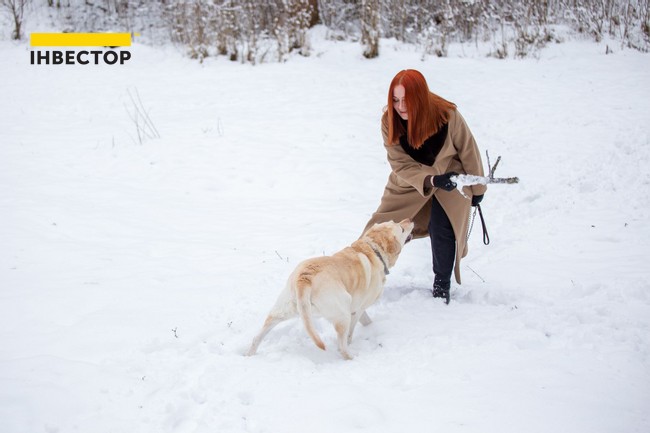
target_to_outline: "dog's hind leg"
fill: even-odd
[[[349,360],[353,359],[348,350],[348,341],[350,334],[350,319],[337,322],[334,325],[337,335],[338,348],[340,353],[344,359]]]
[[[315,303],[319,310],[320,314],[333,324],[337,335],[338,349],[345,360],[353,359],[348,350],[348,340],[350,332],[352,318],[351,307],[352,299],[343,286],[337,290],[333,289],[328,296],[323,296],[318,298]]]
[[[255,354],[260,343],[271,330],[280,323],[286,320],[296,317],[297,313],[295,306],[291,299],[290,292],[285,289],[280,295],[267,317],[262,328],[258,334],[253,340],[247,355],[250,356]]]
[[[259,345],[266,335],[276,326],[280,323],[288,319],[289,317],[271,314],[267,317],[261,330],[258,334],[253,340],[251,345],[246,355],[251,356],[255,354]]]

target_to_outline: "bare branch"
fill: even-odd
[[[450,177],[450,180],[456,183],[456,189],[466,198],[470,198],[464,193],[463,189],[465,186],[495,184],[512,184],[519,183],[519,177],[495,178],[494,173],[498,165],[501,160],[501,156],[498,157],[494,165],[490,167],[490,159],[489,154],[486,150],[486,156],[488,162],[489,172],[488,176],[482,176],[467,174],[462,174]]]

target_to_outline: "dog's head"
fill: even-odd
[[[391,221],[375,224],[365,233],[363,237],[367,237],[374,244],[378,246],[386,256],[389,262],[387,266],[392,267],[395,263],[405,243],[411,240],[412,236],[411,233],[414,227],[414,223],[409,219],[405,219],[398,223]]]

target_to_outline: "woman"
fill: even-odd
[[[486,190],[486,185],[476,185],[464,188],[464,192],[470,199],[463,197],[450,177],[456,174],[484,175],[480,153],[471,132],[454,104],[431,92],[423,75],[415,70],[403,70],[394,77],[390,85],[388,95],[388,105],[381,119],[381,129],[388,160],[392,169],[379,207],[366,226],[364,232],[374,224],[390,220],[399,221],[410,217],[415,223],[413,238],[429,236],[431,241],[434,277],[433,296],[443,298],[449,304],[450,280],[453,269],[457,283],[461,284],[460,271],[460,261],[467,253],[467,232],[470,207],[480,203]]]

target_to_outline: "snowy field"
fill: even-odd
[[[315,34],[310,58],[295,57],[285,64],[241,65],[222,59],[191,61],[172,48],[132,47],[132,60],[125,66],[32,66],[26,44],[0,43],[0,433],[117,433],[298,432],[647,433],[650,429],[650,125],[650,55],[627,50],[607,55],[603,44],[572,42],[546,48],[539,59],[501,60],[476,56],[424,59],[413,50],[383,40],[381,58],[365,61],[357,44],[327,42]],[[316,349],[298,320],[287,322],[269,334],[255,357],[242,357],[293,267],[302,259],[335,252],[355,240],[378,203],[389,171],[378,128],[390,78],[404,67],[422,70],[433,90],[458,104],[482,150],[503,158],[496,175],[521,177],[521,184],[490,186],[483,207],[492,243],[484,247],[478,220],[474,228],[460,286],[453,284],[451,305],[432,299],[429,241],[410,242],[389,276],[383,298],[368,311],[375,323],[358,329],[350,349],[356,359],[344,362],[334,348],[335,334],[327,322],[317,323],[329,350]],[[137,91],[161,137],[138,142],[131,98]]]

